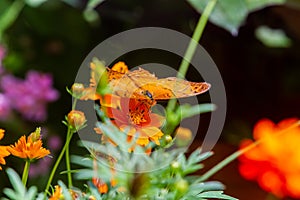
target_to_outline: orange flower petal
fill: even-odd
[[[27,159],[31,159],[29,160],[35,159],[39,159],[44,157],[51,153],[50,152],[50,151],[42,147],[42,143],[41,139],[36,140],[38,141],[32,142],[31,138],[27,138],[27,142],[26,140],[26,136],[22,136],[15,144],[16,145],[11,145],[8,149],[9,152],[13,155],[20,158]]]

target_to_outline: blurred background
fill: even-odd
[[[41,126],[47,148],[52,149],[54,158],[65,140],[66,127],[61,123],[65,116],[71,109],[71,97],[66,91],[66,87],[71,87],[75,78],[77,71],[84,59],[91,50],[104,40],[113,35],[132,28],[152,26],[173,29],[191,37],[200,15],[188,1],[170,0],[158,0],[154,1],[136,0],[127,1],[121,0],[115,0],[99,1],[93,5],[89,1],[71,0],[53,0],[36,3],[40,1],[31,1],[15,6],[16,12],[5,18],[10,23],[5,28],[5,21],[0,21],[1,38],[0,49],[1,73],[1,95],[19,95],[11,109],[7,109],[4,98],[0,95],[0,106],[1,116],[0,127],[6,130],[6,136],[0,144],[7,144],[16,141],[20,136],[32,132],[37,126]],[[207,51],[216,64],[223,78],[227,95],[228,107],[226,122],[222,135],[214,150],[216,154],[206,162],[207,169],[238,149],[238,144],[242,138],[252,138],[252,127],[260,118],[269,118],[276,122],[288,117],[299,117],[300,111],[300,1],[289,1],[283,5],[270,6],[253,11],[245,19],[236,32],[231,32],[210,22],[206,26],[200,43]],[[267,194],[255,183],[244,180],[238,173],[237,169],[238,163],[234,162],[215,175],[212,179],[221,181],[227,186],[226,193],[242,200],[265,199]],[[137,51],[122,58],[130,67],[150,62],[162,63],[178,69],[181,59],[166,52],[154,51]],[[25,108],[20,105],[25,100],[24,85],[29,89],[37,92],[40,100],[44,102],[41,107],[47,109],[39,116],[26,115],[32,108]],[[36,170],[32,170],[30,184],[44,185],[42,177],[47,175],[52,164],[51,159],[35,164]],[[0,16],[10,9],[12,4],[18,1],[0,0]],[[193,143],[192,148],[199,146],[205,132],[205,123]],[[6,165],[22,170],[22,166],[18,166],[19,160],[9,157]],[[0,190],[9,185],[5,173],[0,172]],[[86,154],[85,150],[78,148],[74,137],[71,154]],[[192,66],[187,75],[188,80],[197,81],[197,77],[193,76]],[[30,83],[30,79],[43,81],[44,87]],[[203,117],[204,122],[209,119],[209,114]],[[273,30],[281,29],[279,33]],[[37,74],[27,74],[30,71]]]

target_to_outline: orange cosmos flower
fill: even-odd
[[[32,160],[35,159],[39,159],[44,157],[51,153],[50,152],[50,151],[42,147],[42,140],[39,138],[31,137],[35,134],[31,134],[28,138],[27,136],[27,141],[25,135],[20,138],[15,144],[16,145],[11,145],[8,149],[12,155],[13,155],[20,158]]]
[[[0,146],[0,164],[5,165],[6,163],[4,157],[8,156],[9,154],[10,156],[10,152],[8,151],[6,146]],[[2,129],[0,129],[0,141],[4,136],[4,132],[6,132]],[[0,165],[0,170],[2,170],[2,168]]]
[[[295,198],[300,198],[300,145],[300,128],[298,119],[285,119],[276,125],[271,121],[267,119],[260,120],[254,128],[253,135],[255,140],[262,140],[259,144],[239,157],[240,164],[239,169],[242,176],[247,179],[252,180],[256,180],[265,191],[270,192],[279,197],[289,196]],[[253,143],[253,140],[244,140],[239,147],[243,148]]]
[[[113,123],[121,130],[127,132],[129,142],[134,138],[138,140],[135,142],[139,145],[144,146],[148,145],[150,141],[154,142],[155,144],[160,145],[159,139],[164,135],[158,127],[161,127],[164,121],[164,117],[157,114],[151,113],[150,106],[146,100],[139,99],[123,98],[117,97],[119,96],[108,94],[103,99],[100,99],[101,108],[105,111],[108,117],[111,118]]]

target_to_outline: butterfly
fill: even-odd
[[[211,84],[204,82],[192,82],[174,77],[158,78],[153,74],[146,70],[141,68],[129,72],[127,65],[123,62],[118,62],[111,68],[106,68],[108,83],[112,93],[99,98],[101,106],[106,109],[107,114],[115,123],[120,125],[128,123],[140,126],[148,125],[155,121],[160,121],[152,119],[151,107],[156,104],[156,101],[172,99],[173,98],[180,98],[198,95],[203,93],[209,90]],[[94,76],[92,74],[91,84],[95,86]]]
[[[114,94],[121,97],[137,99],[143,99],[141,100],[149,99],[153,101],[160,100],[166,100],[174,98],[180,98],[198,95],[203,93],[209,90],[211,86],[208,82],[192,82],[175,77],[158,78],[153,74],[146,70],[141,68],[133,71],[129,71],[128,68],[124,62],[117,62],[111,69],[107,68],[109,84]]]

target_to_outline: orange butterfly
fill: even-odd
[[[109,84],[114,94],[121,97],[140,99],[161,100],[165,100],[173,98],[179,98],[193,96],[204,93],[209,90],[211,84],[204,82],[192,82],[181,79],[174,77],[163,78],[159,79],[153,74],[148,71],[141,68],[137,70],[132,71],[128,71],[128,68],[124,62],[117,62],[111,69],[107,68],[108,74],[108,78]]]

